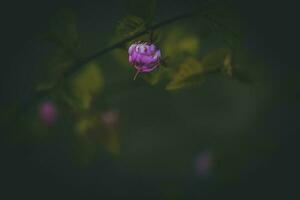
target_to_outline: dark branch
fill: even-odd
[[[116,43],[102,50],[91,55],[76,62],[70,69],[65,72],[59,80],[54,87],[49,90],[41,91],[34,94],[32,98],[28,99],[27,101],[23,103],[22,109],[28,109],[30,106],[30,104],[40,100],[41,99],[46,97],[48,96],[50,91],[60,86],[67,79],[71,77],[79,71],[89,62],[103,55],[123,46],[128,42],[146,34],[150,32],[166,25],[170,24],[179,20],[193,16],[193,14],[191,13],[185,13],[166,20],[148,27],[144,30],[135,34]]]
[[[187,13],[185,14],[179,15],[175,17],[171,18],[156,24],[152,26],[150,26],[144,30],[135,34],[116,43],[111,46],[110,46],[83,59],[79,61],[72,67],[67,71],[65,73],[63,77],[66,78],[70,77],[71,76],[78,71],[86,64],[91,61],[113,50],[121,47],[128,42],[146,34],[152,31],[164,26],[172,23],[179,20],[193,16],[192,15],[192,13]]]
[[[66,81],[64,80],[66,80],[71,77],[79,71],[89,62],[103,55],[112,51],[113,50],[123,47],[126,43],[146,34],[151,32],[159,28],[180,20],[183,19],[191,17],[197,14],[203,15],[202,16],[202,17],[220,26],[222,26],[220,24],[216,23],[216,21],[212,19],[208,16],[201,12],[205,10],[209,10],[208,8],[211,3],[213,2],[214,3],[218,1],[216,0],[208,0],[202,4],[204,5],[200,7],[202,8],[196,11],[198,12],[191,12],[179,15],[161,22],[148,27],[144,30],[137,33],[120,41],[89,56],[85,58],[80,59],[68,70],[64,73],[56,84],[53,88],[49,90],[41,91],[35,94],[32,98],[28,99],[28,101],[23,103],[23,108],[29,108],[31,103],[38,101],[43,98],[47,97],[51,91],[52,90],[58,87]]]

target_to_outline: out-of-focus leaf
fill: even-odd
[[[220,69],[223,67],[225,59],[229,52],[227,49],[221,48],[219,49],[217,49],[212,52],[208,53],[207,55],[202,58],[202,64],[205,71],[214,71]]]
[[[113,130],[107,132],[105,138],[102,142],[102,143],[109,153],[113,154],[114,155],[118,155],[120,152],[120,142],[119,133],[117,131]]]
[[[132,35],[144,29],[145,29],[145,23],[143,19],[139,17],[132,15],[130,15],[125,17],[121,20],[120,20],[116,28],[116,30],[117,34],[123,37],[127,37]]]
[[[47,41],[51,42],[57,45],[57,46],[70,54],[74,55],[79,46],[79,37],[77,29],[76,19],[76,15],[74,11],[70,9],[65,9],[60,11],[49,20],[49,28],[48,32],[44,33],[43,38]]]
[[[188,52],[193,53],[197,51],[199,47],[199,41],[197,37],[195,36],[189,36],[182,38],[178,44],[178,48],[182,50],[183,51],[184,51]]]
[[[181,54],[186,53],[193,55],[197,54],[199,49],[200,44],[199,40],[197,36],[190,33],[188,31],[184,29],[179,27],[175,27],[166,33],[166,36],[162,44],[162,47],[164,54],[173,57],[179,56],[177,55]]]
[[[96,159],[101,147],[100,142],[100,138],[102,133],[103,135],[103,130],[101,129],[101,125],[98,113],[84,113],[86,114],[81,114],[74,125],[74,130],[76,134],[74,136],[74,146],[75,150],[74,155],[78,164],[85,166],[89,165],[90,164]]]
[[[84,118],[80,119],[76,125],[76,130],[80,135],[84,135],[88,133],[88,131],[89,131],[94,128],[99,128],[99,118],[96,116],[95,116],[91,115],[93,116],[82,117]]]
[[[75,76],[71,83],[71,89],[70,94],[72,95],[66,95],[66,100],[73,105],[79,107],[79,109],[84,109],[84,110],[89,108],[91,101],[94,95],[98,94],[103,88],[104,81],[103,77],[102,72],[97,63],[96,62],[92,62],[85,66],[83,70]]]
[[[184,60],[182,64],[180,64],[179,69],[175,72],[172,75],[171,81],[167,84],[166,89],[169,90],[174,90],[182,88],[188,86],[192,83],[194,84],[198,80],[192,80],[192,82],[188,82],[188,80],[196,76],[200,76],[200,78],[204,71],[203,64],[193,57],[189,57],[185,60]]]
[[[118,155],[120,152],[120,145],[119,132],[115,129],[111,129],[103,128],[104,123],[102,124],[100,119],[100,115],[96,114],[97,115],[91,115],[82,117],[78,122],[76,125],[76,130],[78,134],[78,137],[85,137],[86,140],[91,140],[95,143],[91,143],[91,145],[95,145],[99,146],[100,145],[110,153],[114,155]]]
[[[224,64],[223,70],[227,75],[232,76],[233,74],[233,69],[232,58],[232,54],[228,53],[225,57],[224,61],[223,65]]]

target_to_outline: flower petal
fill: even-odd
[[[133,54],[132,53],[135,49],[136,48],[136,44],[133,44],[129,47],[128,52],[129,54]]]

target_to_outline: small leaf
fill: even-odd
[[[100,123],[97,123],[97,118],[96,118],[93,116],[89,116],[84,118],[83,118],[79,120],[79,121],[76,125],[76,129],[79,134],[82,135],[87,134],[89,130],[90,130],[98,125]]]
[[[183,56],[187,55],[191,55],[195,56],[198,54],[200,47],[200,43],[199,39],[196,34],[191,33],[191,32],[184,28],[180,27],[176,27],[169,30],[164,34],[166,36],[162,39],[162,43],[161,48],[162,49],[165,56],[171,56],[175,62],[174,58],[176,58],[176,62]]]
[[[216,50],[208,54],[203,58],[202,59],[202,63],[205,71],[214,71],[220,69],[222,66],[223,68],[224,61],[226,57],[228,54],[228,50],[226,49],[221,48]]]
[[[128,16],[127,16],[119,22],[116,28],[116,30],[117,34],[122,36],[123,37],[127,37],[132,35],[144,29],[145,29],[145,22],[139,17],[132,15]]]
[[[192,57],[189,57],[180,65],[178,70],[172,75],[171,81],[167,84],[166,89],[169,90],[174,90],[182,88],[186,86],[188,86],[191,84],[187,81],[190,79],[196,76],[198,77],[200,74],[200,78],[204,71],[203,65],[196,59]],[[193,84],[198,81],[196,80],[198,79],[194,80],[193,79]]]
[[[73,102],[75,101],[78,106],[82,109],[88,109],[92,100],[93,96],[100,92],[103,88],[104,81],[102,73],[97,63],[93,62],[92,62],[85,67],[72,81],[71,86],[71,94],[72,94],[71,98]]]

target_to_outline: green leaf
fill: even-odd
[[[218,49],[217,49],[212,52],[208,53],[207,55],[202,58],[202,64],[205,71],[213,71],[221,69],[224,65],[224,61],[229,52],[229,50],[222,48]]]
[[[144,29],[145,29],[145,24],[144,20],[139,17],[132,15],[130,15],[125,17],[121,20],[120,20],[116,28],[116,30],[117,34],[123,37],[127,37],[133,35],[138,32]]]
[[[213,51],[209,53],[202,58],[201,62],[195,58],[191,56],[184,60],[177,70],[172,75],[171,81],[167,84],[166,89],[169,90],[175,90],[188,87],[199,84],[203,79],[203,75],[212,72],[218,71],[222,69],[230,76],[232,72],[232,67],[230,62],[231,56],[230,58],[229,50],[222,48]]]
[[[99,120],[97,116],[85,116],[87,117],[82,117],[76,124],[76,131],[79,133],[77,134],[84,135],[89,133],[87,132],[94,128],[99,126],[99,122],[98,122]]]
[[[93,62],[89,63],[76,77],[75,76],[71,83],[71,87],[70,91],[71,95],[67,95],[67,96],[66,100],[73,105],[77,106],[80,110],[81,109],[85,110],[89,108],[93,97],[97,94],[99,94],[103,88],[104,80],[101,69],[99,67],[97,63]]]
[[[231,76],[233,75],[233,67],[232,58],[232,54],[228,53],[225,57],[224,62],[223,72],[228,75]]]
[[[165,37],[162,43],[162,47],[164,54],[168,56],[177,57],[184,54],[192,55],[196,55],[198,52],[200,47],[200,43],[199,39],[196,35],[181,27],[176,26],[170,30],[169,30],[165,33]]]
[[[197,79],[193,79],[192,82],[189,82],[190,78],[201,77],[204,71],[203,64],[201,64],[198,60],[193,57],[188,57],[187,59],[183,61],[183,62],[179,67],[179,69],[172,74],[172,76],[171,81],[167,84],[166,89],[169,90],[174,90],[189,86],[194,84],[197,83]]]

